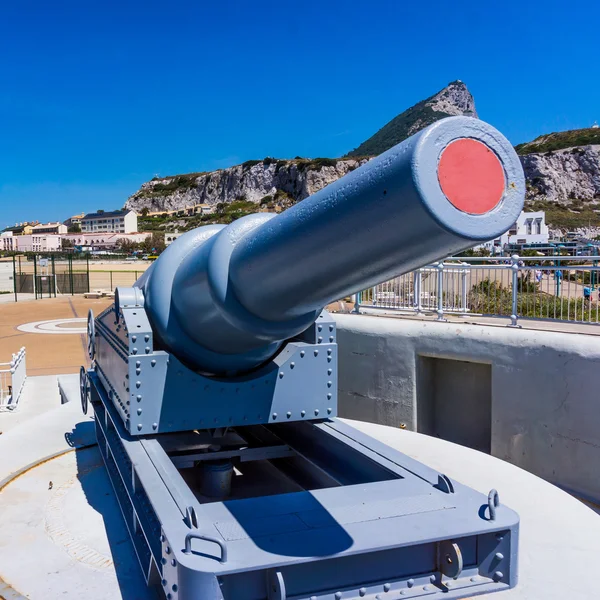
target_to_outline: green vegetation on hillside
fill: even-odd
[[[587,128],[560,132],[556,132],[540,136],[530,142],[519,144],[515,148],[518,154],[523,155],[534,153],[550,152],[567,148],[596,144],[600,144],[600,128]]]
[[[561,205],[557,203],[543,200],[538,200],[531,202],[526,202],[526,210],[539,211],[545,211],[546,217],[546,222],[549,226],[566,230],[571,230],[582,227],[595,226],[600,228],[600,207],[594,205],[586,204],[584,200],[571,200],[568,206]]]
[[[347,157],[370,156],[378,155],[406,139],[412,134],[443,118],[451,116],[447,113],[433,110],[428,103],[441,92],[438,92],[431,97],[421,101],[397,116],[385,125],[379,131],[346,155]],[[447,86],[457,85],[464,86],[463,82],[455,81]]]
[[[254,202],[241,198],[229,203],[220,203],[216,205],[215,210],[212,214],[185,216],[179,216],[163,214],[154,216],[138,216],[138,230],[147,231],[171,232],[176,231],[184,232],[203,225],[214,224],[228,224],[244,216],[260,212],[278,212],[292,206],[296,201],[284,191],[278,190],[275,195],[268,195],[262,198],[259,203]]]

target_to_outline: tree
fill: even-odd
[[[155,232],[151,232],[153,233],[149,236],[141,243],[140,247],[142,251],[148,254],[160,254],[166,247],[165,241],[163,233]]]
[[[71,233],[81,233],[81,228],[79,224],[73,224],[68,227],[68,232]]]
[[[74,244],[72,240],[66,238],[62,238],[61,243],[61,245],[63,249],[72,248],[74,247]]]
[[[147,217],[149,213],[149,211],[148,207],[144,207],[141,211],[140,214],[142,217]]]
[[[126,238],[119,238],[117,241],[116,246],[122,253],[130,254],[138,250],[139,244],[133,241]]]

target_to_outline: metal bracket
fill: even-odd
[[[438,483],[434,487],[445,493],[454,493],[454,487],[452,482],[445,474],[440,474],[438,477]]]
[[[286,600],[287,598],[284,578],[281,571],[271,570],[267,572],[267,586],[268,600]]]
[[[438,567],[441,573],[446,576],[457,580],[463,569],[463,560],[462,553],[458,544],[447,540],[439,543],[438,548]]]
[[[86,370],[82,365],[80,368],[80,390],[81,404],[82,410],[84,415],[87,414],[88,407],[90,394],[91,394],[89,378]]]
[[[92,310],[90,309],[88,313],[87,324],[87,349],[90,360],[94,360],[96,352],[96,344],[95,335],[96,337],[95,320],[94,315]]]

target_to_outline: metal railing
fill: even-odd
[[[23,346],[18,353],[12,355],[11,361],[6,363],[0,363],[0,409],[14,410],[18,404],[26,379],[26,351]]]
[[[513,257],[485,258],[449,258],[368,289],[355,296],[355,311],[364,308],[381,309],[416,314],[436,314],[439,321],[449,314],[470,314],[505,317],[511,320],[509,325],[516,326],[521,318],[568,321],[591,324],[600,324],[600,257],[563,256],[533,257]]]

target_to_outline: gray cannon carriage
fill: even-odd
[[[91,369],[81,371],[82,404],[93,406],[98,442],[146,581],[161,588],[168,599],[229,600],[309,600],[386,599],[430,597],[459,598],[510,588],[517,580],[518,516],[499,502],[495,490],[485,497],[337,420],[337,345],[335,320],[323,309],[324,305],[499,235],[509,229],[522,209],[525,187],[521,165],[509,142],[492,127],[476,119],[456,117],[439,121],[279,215],[257,213],[226,226],[212,225],[188,232],[171,245],[132,288],[118,288],[113,305],[87,324]]]

